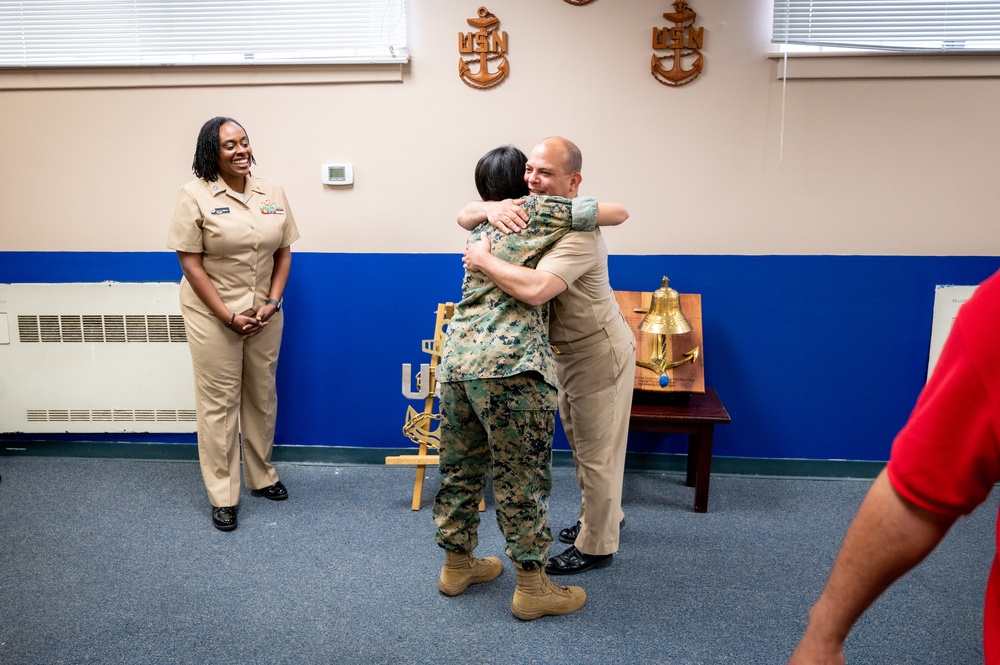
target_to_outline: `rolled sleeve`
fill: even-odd
[[[572,228],[575,231],[593,231],[597,223],[597,199],[590,197],[577,197],[572,200],[572,217],[573,221]]]

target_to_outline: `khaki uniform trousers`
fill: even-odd
[[[252,489],[260,489],[277,483],[279,477],[271,462],[276,418],[277,400],[275,382],[278,357],[283,327],[283,314],[277,311],[259,334],[246,340],[225,327],[210,312],[181,305],[193,363],[197,415],[199,456],[202,473],[211,504],[216,507],[238,505],[240,496],[240,454],[242,438],[243,469],[247,485]]]
[[[560,385],[559,396],[560,418],[574,455],[574,462],[582,499],[579,520],[582,526],[574,544],[582,552],[593,555],[612,554],[618,550],[620,525],[624,515],[621,505],[629,421],[635,370],[635,337],[623,320],[621,325],[611,325],[598,335],[574,344],[556,344],[556,363]]]

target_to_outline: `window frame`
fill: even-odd
[[[924,78],[1000,78],[1000,50],[988,49],[929,49],[875,48],[868,46],[847,47],[843,45],[819,44],[809,47],[796,43],[780,41],[775,29],[779,10],[787,2],[796,2],[801,0],[774,0],[771,13],[771,44],[774,49],[766,57],[775,64],[775,77],[780,80],[811,79],[901,79]],[[990,3],[996,6],[1000,18],[1000,0]],[[874,0],[867,0],[863,5],[870,8]],[[861,3],[839,2],[840,6]]]
[[[267,85],[303,83],[400,82],[409,60],[408,47],[406,0],[356,0],[351,4],[332,5],[315,0],[298,0],[294,3],[271,0],[91,0],[68,2],[61,0],[35,0],[29,8],[40,16],[24,14],[23,2],[0,0],[0,17],[8,16],[7,38],[16,45],[6,51],[7,61],[0,61],[0,89],[209,86],[224,85]],[[101,31],[99,40],[88,37],[82,27],[95,22],[100,27],[111,11],[128,13],[129,8],[152,12],[151,17],[110,18],[107,31]],[[24,22],[33,19],[40,46],[36,54],[21,48],[16,37],[25,32]],[[121,49],[108,36],[133,30],[143,33]],[[291,10],[299,12],[297,20],[265,21],[268,16]],[[328,10],[317,23],[323,28],[309,37],[310,23],[325,6]],[[199,14],[203,12],[217,23],[200,30],[184,26],[201,26]],[[284,30],[261,31],[259,25],[280,25]],[[71,7],[78,13],[62,16],[59,9]],[[80,41],[67,46],[67,35]]]
[[[809,49],[833,49],[837,52],[892,52],[904,54],[921,53],[1000,53],[1000,0],[774,0],[771,15],[771,41],[786,51],[805,47]]]

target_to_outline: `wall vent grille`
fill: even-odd
[[[147,410],[137,409],[30,409],[26,411],[27,422],[61,422],[65,423],[76,422],[132,422],[141,423],[164,422],[197,422],[196,410],[151,409]]]
[[[179,303],[179,283],[152,282],[139,283],[105,282],[98,283],[0,284],[0,388],[0,433],[123,433],[146,432],[194,433],[197,429],[192,364]]]
[[[105,343],[128,342],[133,343],[164,342],[187,343],[187,338],[182,315],[30,315],[18,314],[18,340],[23,343]]]

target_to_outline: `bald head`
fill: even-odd
[[[557,196],[572,198],[577,195],[579,185],[582,180],[580,172],[582,168],[582,155],[578,147],[572,142],[562,137],[549,137],[537,144],[529,156],[525,171],[525,180],[532,194]]]
[[[545,138],[541,143],[550,146],[551,149],[561,151],[563,155],[563,164],[566,171],[570,173],[582,171],[582,154],[578,147],[571,141],[563,137],[556,137]]]

